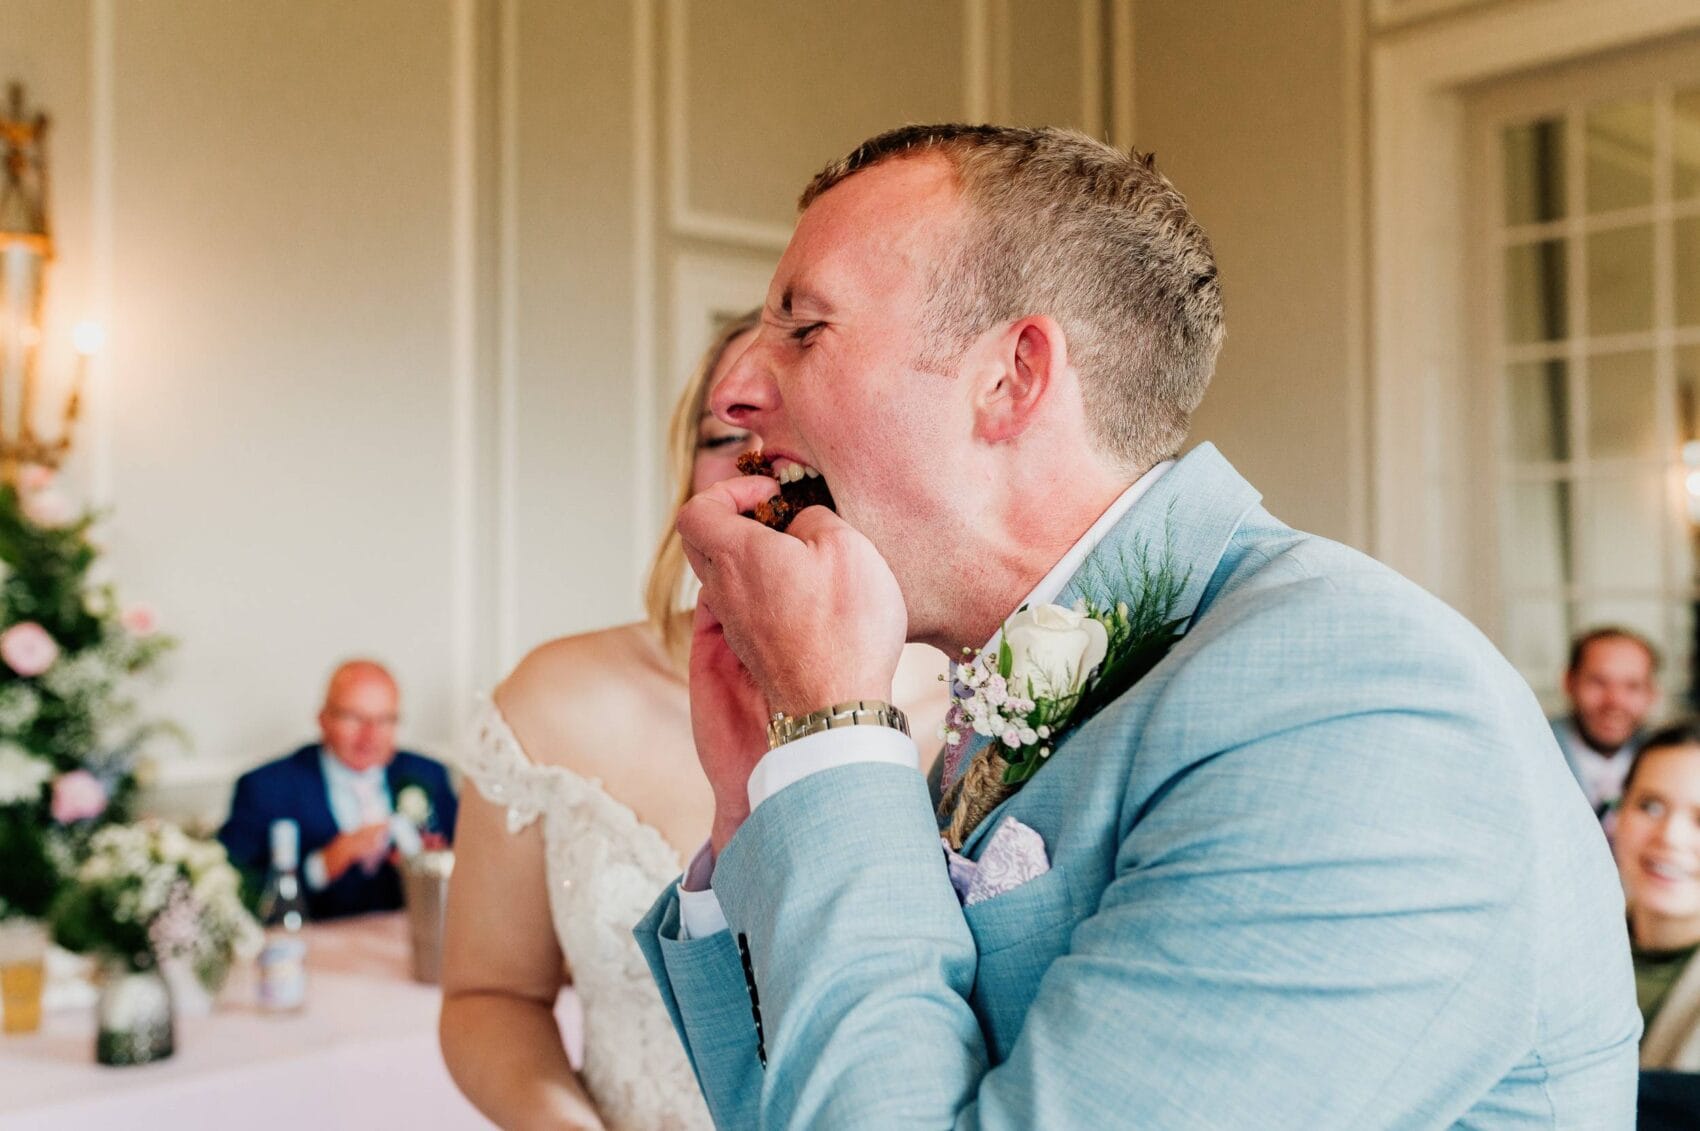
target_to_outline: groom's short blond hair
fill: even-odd
[[[921,366],[948,370],[975,337],[1000,323],[1035,314],[1050,315],[1062,326],[1081,381],[1086,408],[1105,453],[1138,469],[1177,454],[1212,375],[1224,333],[1220,287],[1211,241],[1149,154],[1122,151],[1071,129],[951,125],[911,125],[877,135],[821,171],[800,196],[800,209],[856,172],[905,156],[936,153],[951,162],[970,214],[966,237],[938,267],[929,292]]]

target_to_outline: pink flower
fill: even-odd
[[[108,801],[107,790],[98,779],[86,770],[75,770],[61,775],[52,783],[51,813],[55,820],[62,824],[98,817],[105,811]]]
[[[56,490],[46,489],[25,495],[22,502],[22,510],[29,521],[43,528],[56,528],[68,525],[76,516],[74,506]]]
[[[55,477],[54,470],[44,465],[31,463],[22,466],[19,472],[19,489],[26,494],[33,494],[47,489],[53,484]]]
[[[128,607],[120,614],[120,623],[125,630],[135,636],[144,637],[152,635],[158,628],[158,618],[155,610],[150,605],[139,603]]]
[[[43,627],[31,620],[13,625],[0,634],[0,659],[18,675],[26,677],[37,676],[48,670],[58,658],[60,648]]]

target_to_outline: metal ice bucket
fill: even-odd
[[[437,984],[440,979],[447,894],[455,857],[451,850],[421,852],[406,861],[402,870],[404,895],[410,928],[413,978],[423,983]]]

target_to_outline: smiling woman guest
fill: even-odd
[[[1667,726],[1651,735],[1629,769],[1613,847],[1626,895],[1638,1000],[1646,1025],[1641,1047],[1641,1067],[1700,1072],[1700,942],[1700,718]]]

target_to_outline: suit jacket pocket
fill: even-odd
[[[1055,868],[1021,886],[963,910],[979,954],[975,982],[969,1001],[979,1019],[994,1065],[1007,1058],[1048,967],[1066,951],[1076,920],[1071,893],[1064,870]]]
[[[1072,917],[1072,901],[1065,871],[1060,867],[1052,867],[1049,871],[1018,887],[964,909],[964,914],[981,959],[1069,922]]]

